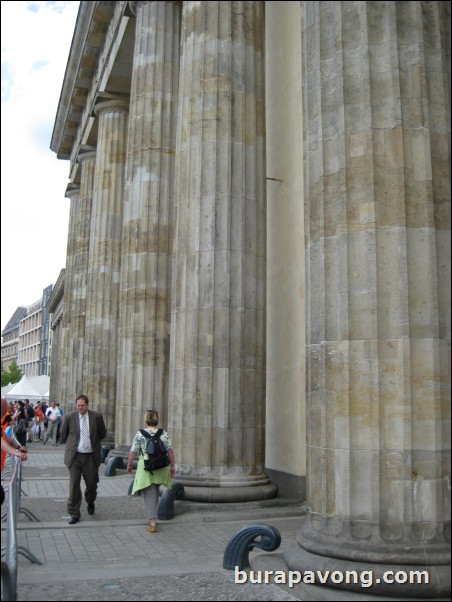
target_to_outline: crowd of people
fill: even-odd
[[[22,400],[6,402],[6,410],[5,415],[2,419],[2,427],[8,436],[14,436],[22,445],[26,445],[27,443],[38,442],[45,444],[49,441],[55,446],[59,444],[63,417],[63,412],[59,402],[51,401],[49,407],[45,401],[40,401],[35,404],[26,399]]]
[[[69,524],[74,525],[80,521],[83,496],[80,485],[82,476],[86,487],[84,493],[88,514],[94,514],[99,478],[99,468],[101,461],[101,443],[108,433],[101,413],[88,409],[89,400],[87,396],[79,395],[75,402],[75,409],[64,416],[59,402],[51,401],[49,407],[44,400],[33,404],[27,399],[8,403],[5,399],[1,399],[2,455],[2,472],[6,453],[14,455],[25,461],[28,453],[27,444],[39,442],[45,445],[49,442],[53,445],[65,444],[64,462],[69,471],[69,496],[67,506],[70,517]],[[148,531],[154,534],[157,530],[157,508],[160,485],[171,488],[172,484],[171,479],[175,473],[175,460],[171,442],[167,432],[163,429],[158,429],[159,417],[156,410],[148,410],[144,416],[145,428],[137,432],[132,442],[128,459],[127,471],[131,475],[136,461],[136,471],[133,492],[143,492]],[[167,454],[166,465],[152,470],[146,467],[145,461],[149,461],[148,449],[146,441],[150,436],[156,436],[160,439]]]

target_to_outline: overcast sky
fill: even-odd
[[[1,255],[1,329],[3,329],[19,305],[30,305],[41,298],[43,289],[56,282],[61,269],[65,267],[69,210],[69,200],[64,197],[69,175],[69,161],[58,160],[50,148],[50,141],[78,10],[79,2],[73,1],[51,2],[1,1],[1,49],[2,55],[1,78]]]

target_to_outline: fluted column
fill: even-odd
[[[74,283],[73,279],[74,269],[74,254],[76,243],[77,227],[80,193],[80,186],[73,184],[69,184],[64,195],[70,199],[70,205],[68,229],[68,237],[64,286],[64,305],[61,329],[60,346],[58,355],[59,361],[59,385],[56,389],[57,393],[57,398],[61,403],[63,408],[69,408],[74,395],[71,376],[72,371],[71,360],[72,305],[74,293]]]
[[[73,258],[71,280],[72,291],[71,298],[71,305],[66,308],[71,314],[71,325],[69,334],[70,352],[70,362],[71,368],[70,372],[72,399],[75,400],[78,395],[83,392],[84,345],[85,331],[87,281],[92,202],[96,151],[89,151],[79,154],[78,161],[81,166],[81,174],[80,191],[75,219],[73,225],[75,232],[72,253]]]
[[[173,269],[169,425],[177,450],[178,480],[184,484],[186,498],[207,501],[234,501],[270,497],[276,492],[264,471],[265,388],[265,276],[266,238],[264,86],[263,43],[264,2],[187,2],[183,4],[181,79],[176,170],[177,200]]]
[[[50,378],[49,383],[49,399],[61,400],[61,357],[62,349],[61,345],[62,335],[62,316],[61,316],[56,322],[52,324],[51,329],[50,363],[50,367],[49,374]],[[67,405],[63,410],[67,411]]]
[[[87,283],[83,391],[90,399],[91,407],[103,413],[110,442],[114,435],[116,387],[116,368],[119,290],[122,234],[122,223],[127,124],[128,120],[128,101],[115,99],[102,102],[96,105],[95,111],[99,121],[90,234]]]
[[[446,595],[450,587],[450,463],[450,2],[302,2],[306,256],[307,292],[308,511],[295,546],[285,553],[290,569],[373,569],[375,585],[367,593],[408,597]],[[430,586],[384,584],[382,573],[388,569],[429,569]],[[315,592],[316,599],[334,599],[331,581],[325,593]],[[337,588],[352,588],[343,581]]]
[[[131,94],[123,234],[118,369],[116,440],[118,446],[129,446],[135,433],[143,425],[143,413],[153,407],[159,411],[162,425],[166,426],[166,418],[168,391],[170,301],[171,285],[171,257],[173,240],[174,166],[178,88],[180,33],[180,3],[170,1],[130,2],[136,16],[136,25]]]

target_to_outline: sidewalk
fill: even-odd
[[[18,600],[52,601],[57,600],[178,600],[182,601],[201,600],[299,600],[274,584],[234,584],[234,572],[222,569],[224,550],[232,536],[241,528],[253,523],[264,523],[273,526],[281,533],[282,543],[276,552],[282,552],[286,543],[294,542],[304,507],[289,500],[270,500],[237,504],[198,504],[175,500],[175,519],[159,522],[158,534],[147,533],[143,498],[127,496],[131,478],[124,470],[118,470],[115,477],[104,477],[105,465],[101,465],[96,513],[89,516],[83,503],[80,523],[69,526],[66,504],[69,483],[68,472],[63,463],[64,447],[51,447],[32,442],[29,447],[29,458],[23,467],[21,507],[26,511],[19,514],[18,545],[26,548],[44,564],[38,566],[19,554],[18,569]],[[266,552],[252,550],[249,557]],[[37,517],[39,522],[30,520],[29,513]],[[2,522],[2,537],[5,526]]]

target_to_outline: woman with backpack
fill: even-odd
[[[149,410],[145,413],[144,420],[147,426],[136,433],[128,457],[127,473],[132,474],[133,464],[138,455],[137,470],[132,491],[132,495],[139,491],[143,492],[145,503],[146,516],[149,524],[147,529],[151,533],[157,532],[157,509],[160,484],[170,489],[172,485],[171,478],[175,473],[175,462],[173,449],[167,432],[163,429],[158,429],[159,418],[157,410]]]

